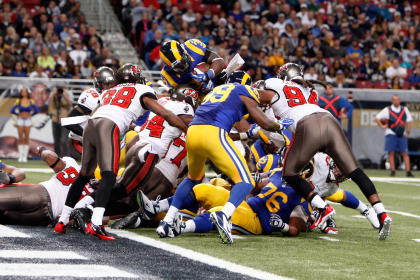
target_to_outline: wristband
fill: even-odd
[[[248,139],[248,137],[247,133],[241,132],[243,133],[239,133],[240,140],[244,140]]]
[[[7,175],[9,176],[9,184],[12,184],[16,182],[16,177],[12,174],[8,173]]]
[[[289,228],[290,229],[288,224],[286,223],[284,223],[283,228],[282,227],[281,231],[287,233],[285,232],[289,232]]]
[[[56,161],[51,165],[50,164],[50,168],[52,168],[52,169],[57,165],[60,160],[60,157],[57,157]]]
[[[214,70],[213,69],[209,69],[206,73],[209,79],[213,79],[215,76]]]

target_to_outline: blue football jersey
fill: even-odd
[[[265,186],[257,196],[248,199],[247,203],[257,214],[260,220],[263,231],[263,233],[268,233],[272,232],[272,228],[269,223],[271,213],[279,215],[285,223],[288,223],[292,212],[297,205],[302,205],[307,212],[311,212],[308,209],[309,205],[305,200],[294,191],[294,189],[284,183],[282,179],[282,173],[280,169],[274,169],[269,179],[269,183]]]
[[[192,79],[192,70],[199,64],[203,61],[207,48],[205,44],[197,39],[191,39],[182,44],[182,45],[191,58],[191,62],[189,70],[185,73],[179,74],[172,71],[169,67],[165,65],[161,71],[161,78],[164,83],[170,88],[175,87],[182,84],[188,84]]]
[[[206,95],[201,104],[196,110],[194,118],[190,125],[211,125],[222,128],[229,132],[235,123],[241,120],[248,112],[240,97],[242,95],[250,98],[259,103],[259,95],[257,90],[249,86],[235,83],[236,84],[228,84],[219,86],[213,89],[210,93]]]

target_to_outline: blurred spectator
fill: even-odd
[[[360,48],[359,44],[357,40],[353,40],[351,44],[351,47],[347,48],[346,53],[346,55],[348,55],[352,57],[352,58],[356,58],[363,57],[364,55],[363,51]]]
[[[42,50],[42,54],[37,58],[37,64],[41,66],[44,70],[54,70],[55,66],[55,62],[54,58],[50,55],[50,51],[48,47],[45,46]]]
[[[36,64],[35,69],[35,71],[31,72],[29,75],[30,78],[48,78],[48,77],[47,73],[44,72],[42,67],[38,64]]]
[[[318,74],[316,72],[314,67],[312,66],[310,66],[307,71],[304,75],[304,79],[307,80],[318,80]]]
[[[23,70],[23,67],[21,62],[17,62],[15,65],[15,67],[11,74],[11,76],[18,77],[26,77],[27,73]]]
[[[47,45],[50,51],[52,56],[55,57],[59,55],[61,51],[66,49],[66,47],[65,43],[59,40],[59,38],[58,34],[54,33],[53,34],[51,40]]]
[[[12,50],[8,48],[6,49],[5,49],[3,54],[0,59],[1,62],[5,70],[13,70],[15,67],[16,62],[16,58],[12,55],[11,51]]]
[[[365,55],[363,58],[362,63],[359,69],[359,71],[361,75],[360,77],[365,80],[371,80],[373,72],[374,72],[373,64],[370,56],[369,55]]]
[[[52,119],[53,134],[54,140],[54,147],[55,151],[60,157],[68,155],[67,139],[68,131],[67,129],[61,126],[61,118],[66,117],[70,111],[72,106],[72,97],[70,93],[66,90],[61,87],[53,89],[50,96],[48,100],[49,106],[49,113]]]
[[[74,65],[80,65],[88,58],[88,54],[83,48],[81,41],[80,42],[79,40],[75,42],[75,49],[69,52],[70,59],[71,57],[72,61],[73,59]]]
[[[410,89],[420,89],[420,65],[416,65],[415,71],[413,73],[409,78],[408,82],[410,83]]]
[[[398,59],[396,58],[395,57],[392,61],[392,65],[386,69],[386,76],[389,81],[390,81],[396,77],[399,78],[402,83],[407,76],[407,73],[406,68],[401,67]]]
[[[413,41],[409,41],[408,43],[407,41],[407,48],[402,51],[402,53],[403,61],[411,63],[415,61],[417,57],[418,56],[420,55],[419,51],[416,49],[415,48],[415,44]]]
[[[402,85],[399,78],[398,77],[394,77],[391,82],[389,86],[387,87],[390,89],[392,89],[397,90],[402,89]]]
[[[83,63],[83,64],[80,68],[80,70],[82,78],[86,79],[90,79],[92,75],[93,71],[91,66],[90,65],[90,61],[86,59]]]
[[[350,87],[348,83],[346,82],[346,78],[344,74],[343,69],[342,71],[341,69],[336,72],[336,77],[334,85],[339,88],[346,88]]]

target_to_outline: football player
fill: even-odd
[[[244,234],[269,234],[274,231],[281,231],[288,235],[295,236],[300,232],[306,228],[306,223],[312,211],[311,207],[309,203],[296,194],[292,188],[284,185],[280,166],[280,155],[269,155],[262,158],[257,165],[257,170],[260,174],[265,170],[270,171],[269,178],[260,185],[261,189],[259,194],[244,201],[240,204],[233,214],[231,220],[233,232]],[[171,230],[169,237],[173,237],[181,233],[194,232],[207,232],[213,229],[214,227],[210,220],[210,213],[220,210],[229,198],[229,192],[226,188],[209,184],[198,184],[192,188],[192,199],[188,208],[198,208],[198,204],[209,211],[205,213],[185,222],[182,222],[179,215],[174,227]],[[140,212],[144,213],[148,219],[157,213],[168,210],[169,206],[172,202],[172,197],[168,199],[153,202],[146,197],[143,193],[139,192],[138,197],[140,208]]]
[[[71,187],[67,196],[65,205],[55,229],[56,233],[65,233],[68,221],[74,206],[83,190],[83,186],[90,180],[98,162],[101,172],[101,180],[98,187],[95,200],[95,206],[93,210],[92,219],[87,228],[87,232],[103,240],[115,240],[115,238],[106,232],[102,224],[102,220],[112,188],[115,184],[119,161],[119,138],[127,132],[129,125],[148,110],[160,115],[172,125],[183,131],[188,129],[179,117],[163,108],[157,101],[156,94],[151,87],[144,84],[145,80],[140,73],[139,65],[125,64],[118,69],[115,76],[118,85],[102,93],[100,106],[93,114],[85,127],[86,131],[83,135],[83,149],[81,171],[78,177]]]
[[[61,212],[70,186],[78,176],[80,168],[76,161],[70,157],[59,158],[55,152],[47,150],[45,147],[38,147],[39,154],[44,161],[53,169],[55,174],[48,180],[37,184],[10,184],[14,180],[9,181],[9,185],[0,186],[0,224],[38,225],[49,225],[57,219]],[[22,179],[22,174],[15,174],[16,180]],[[88,184],[85,189],[88,193],[92,191]]]
[[[338,184],[346,180],[346,179],[330,156],[324,153],[317,152],[309,164],[309,168],[305,167],[305,170],[308,170],[304,178],[313,186],[315,191],[323,198],[333,202],[341,203],[343,206],[358,210],[362,214],[363,214],[375,229],[379,229],[379,222],[377,217],[375,214],[373,209],[358,199],[355,195],[348,191],[340,189]],[[327,233],[339,233],[330,223],[323,231]],[[331,221],[328,219],[327,224]]]
[[[76,105],[69,114],[68,117],[73,117],[89,115],[98,107],[101,93],[106,90],[116,85],[114,74],[114,71],[110,68],[102,65],[94,74],[93,85],[94,86],[83,91],[79,97]],[[82,141],[83,129],[86,125],[87,121],[72,123],[63,126],[70,130],[69,137],[69,148],[72,155],[76,160],[80,160],[82,152]]]
[[[0,162],[0,188],[2,184],[6,184],[5,185],[17,183],[23,181],[26,177],[26,176],[23,170],[14,166],[6,164],[1,161]]]
[[[161,116],[151,113],[148,119],[137,136],[131,140],[137,143],[130,147],[127,153],[124,172],[117,178],[117,182],[113,189],[111,194],[112,200],[119,200],[132,194],[137,192],[140,186],[147,193],[155,194],[154,199],[159,195],[165,197],[169,197],[172,187],[168,188],[167,182],[159,183],[163,181],[159,170],[154,168],[160,158],[165,157],[172,145],[179,145],[184,151],[185,145],[185,136],[181,138],[183,132],[177,128],[172,126]],[[172,90],[171,97],[163,97],[157,101],[167,110],[180,117],[187,125],[191,122],[198,99],[198,94],[194,89],[183,87]],[[173,160],[180,165],[181,158],[169,158],[169,160]],[[185,150],[182,158],[185,157],[186,151]],[[93,204],[93,198],[89,203]],[[174,171],[170,169],[168,172]]]
[[[187,147],[188,177],[177,187],[172,204],[156,231],[160,237],[167,237],[172,226],[178,209],[183,209],[184,204],[188,204],[189,193],[196,184],[200,183],[204,176],[206,159],[210,159],[216,167],[229,177],[234,183],[228,201],[221,211],[217,211],[211,214],[211,218],[219,232],[221,238],[224,243],[233,243],[229,224],[229,220],[235,210],[251,191],[255,185],[244,158],[228,135],[235,122],[242,119],[248,112],[259,126],[270,131],[279,131],[290,124],[287,120],[282,123],[278,123],[267,118],[259,108],[260,98],[259,91],[246,85],[234,84],[226,84],[215,88],[208,94],[195,112],[195,116],[188,130],[187,137]]]
[[[225,64],[222,58],[214,52],[208,49],[204,43],[197,39],[191,39],[182,44],[174,40],[162,43],[159,54],[165,65],[161,71],[161,80],[170,88],[174,88],[180,85],[188,84],[201,92],[202,89],[205,94],[212,89],[213,85],[211,80],[221,73]],[[192,72],[196,66],[203,62],[209,64],[209,70],[205,73],[192,74]]]
[[[278,78],[272,78],[265,81],[264,87],[270,94],[265,95],[264,98],[269,96],[270,100],[264,100],[270,103],[276,117],[293,119],[294,123],[290,128],[294,134],[294,138],[286,153],[283,172],[284,178],[296,191],[300,195],[309,201],[312,205],[320,210],[319,218],[314,222],[313,227],[321,227],[329,217],[335,214],[335,210],[330,206],[311,188],[310,184],[299,175],[300,171],[318,151],[323,151],[332,157],[334,161],[345,176],[352,179],[359,187],[365,196],[373,206],[380,222],[379,239],[384,240],[390,233],[392,221],[380,199],[373,183],[358,165],[347,139],[339,123],[330,113],[317,105],[317,94],[311,82],[303,80],[303,71],[299,65],[292,63],[288,63],[279,68]]]

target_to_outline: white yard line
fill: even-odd
[[[319,236],[319,238],[325,240],[333,242],[338,242],[341,240],[333,238],[332,238],[325,236]]]
[[[3,258],[19,258],[42,259],[70,259],[87,260],[88,258],[71,251],[60,251],[28,250],[0,250],[0,257]]]
[[[223,269],[240,274],[259,279],[282,280],[292,279],[293,278],[288,278],[248,267],[240,265],[211,256],[173,245],[147,237],[130,232],[121,230],[107,229],[111,232],[121,237],[129,239],[140,243],[167,251],[171,253],[179,255],[186,258]],[[226,249],[228,250],[230,245],[226,245]]]
[[[27,238],[32,237],[29,235],[16,230],[12,229],[12,228],[1,225],[0,226],[0,238],[7,237],[14,237]]]
[[[236,234],[232,235],[232,238],[235,239],[245,239],[246,237],[238,235],[234,235]]]
[[[351,217],[361,219],[366,219],[366,217],[361,215],[355,215]]]
[[[420,239],[412,239],[413,241],[418,242],[420,243]]]
[[[60,264],[56,263],[48,264],[22,263],[0,263],[0,276],[16,276],[39,277],[72,277],[107,278],[111,277],[120,278],[138,278],[140,276],[130,273],[105,265],[98,265],[88,264],[84,265],[72,264]]]
[[[397,214],[404,216],[411,217],[415,218],[420,219],[420,216],[413,214],[400,211],[397,211],[387,210],[387,212]]]
[[[420,183],[420,179],[418,178],[404,178],[386,177],[370,177],[371,180],[376,181],[391,182],[411,182]]]
[[[54,171],[50,168],[19,168],[25,172],[44,173],[54,173]]]

